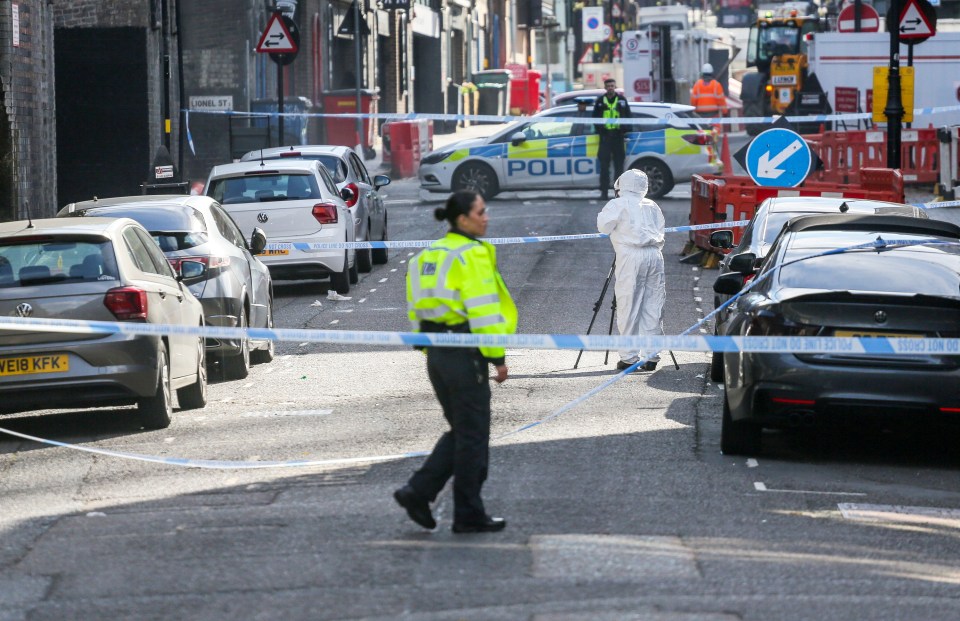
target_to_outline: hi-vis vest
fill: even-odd
[[[691,90],[691,95],[690,104],[694,106],[698,112],[714,112],[726,110],[726,100],[722,85],[718,81],[714,80],[707,82],[700,78]]]
[[[612,103],[604,96],[602,100],[606,108],[603,112],[603,118],[616,119],[620,117],[618,106],[620,102],[619,97],[615,98]],[[606,128],[610,130],[618,129],[619,125],[616,123],[606,123]]]
[[[471,333],[486,334],[514,334],[517,323],[517,309],[496,267],[496,255],[494,246],[488,243],[474,240],[457,233],[451,232],[414,257],[409,264],[407,276],[408,315],[414,332],[419,331],[419,322],[424,320],[452,326],[468,322]],[[485,358],[501,358],[505,355],[503,347],[481,347],[480,351]]]

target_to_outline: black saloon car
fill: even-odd
[[[960,227],[946,222],[906,217],[853,215],[849,216],[806,216],[788,221],[756,276],[756,284],[734,303],[724,334],[730,336],[834,336],[838,337],[957,338],[960,331]],[[829,353],[759,353],[723,352],[722,356],[725,376],[721,447],[728,454],[755,454],[760,451],[763,428],[813,427],[826,422],[880,423],[884,421],[954,416],[960,407],[960,360],[957,356]],[[756,259],[747,252],[731,260],[732,272],[716,278],[715,292],[732,296],[741,290],[744,276],[752,272]],[[824,255],[825,251],[891,241],[885,248],[865,248]]]

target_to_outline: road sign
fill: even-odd
[[[759,134],[748,146],[745,157],[745,170],[758,186],[796,187],[805,180],[813,165],[813,155],[808,145],[801,135],[789,129],[775,127]]]
[[[908,0],[900,15],[898,24],[900,40],[909,43],[917,43],[930,37],[935,34],[936,15],[934,10],[926,0]]]
[[[280,13],[273,13],[270,18],[263,32],[255,51],[259,53],[282,54],[296,54],[298,50],[298,46],[285,22],[290,18],[284,18]]]
[[[867,4],[861,4],[861,32],[878,32],[880,20],[878,12],[871,6]],[[855,5],[851,4],[841,10],[838,16],[837,25],[838,32],[855,32]]]

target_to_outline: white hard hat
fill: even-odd
[[[711,76],[714,72],[713,66],[709,63],[705,63],[702,67],[701,73],[704,74],[711,74]]]

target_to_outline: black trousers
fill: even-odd
[[[442,435],[421,468],[410,478],[409,484],[421,497],[433,502],[450,477],[454,477],[454,521],[461,524],[481,522],[487,517],[481,497],[481,488],[487,477],[489,458],[489,444],[491,409],[491,393],[488,377],[488,363],[476,349],[427,347],[427,364],[429,378],[451,429]]]
[[[612,135],[601,135],[598,148],[599,177],[600,192],[607,193],[611,185],[610,176],[610,165],[613,164],[615,172],[614,181],[623,173],[625,156],[625,148],[624,139],[619,133]]]

